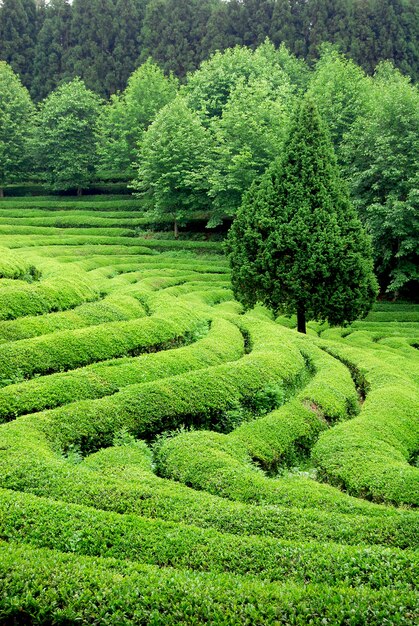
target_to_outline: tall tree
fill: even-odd
[[[33,74],[33,62],[36,33],[36,7],[35,0],[3,0],[0,18],[0,59],[9,63],[14,71],[18,73],[23,83],[26,87],[30,88]]]
[[[88,88],[93,90],[100,94],[108,96],[116,91],[117,85],[113,55],[114,39],[114,26],[115,8],[113,0],[74,0],[72,6],[71,37],[71,47],[66,58],[66,71],[69,77],[81,76]]]
[[[309,82],[308,92],[316,103],[322,117],[328,124],[336,153],[340,158],[340,147],[344,134],[349,131],[352,125],[364,110],[366,97],[369,92],[370,81],[361,68],[338,52],[336,48],[326,44],[322,48],[321,57],[317,64]]]
[[[167,78],[161,69],[149,59],[130,76],[127,87],[123,94],[112,97],[110,104],[103,108],[100,118],[100,126],[99,149],[101,161],[101,167],[107,170],[127,171],[131,168],[136,160],[138,147],[144,132],[155,118],[158,111],[175,98],[177,91],[177,80],[171,76]]]
[[[346,176],[361,217],[368,227],[373,237],[376,265],[381,288],[395,293],[414,279],[417,271],[412,268],[418,261],[417,238],[416,244],[412,244],[412,234],[417,232],[418,227],[414,212],[417,205],[417,188],[419,165],[419,93],[417,87],[411,84],[409,78],[405,77],[387,61],[379,66],[371,85],[365,111],[358,118],[347,135],[342,150]]]
[[[51,0],[46,9],[43,24],[38,34],[35,50],[34,67],[34,75],[31,92],[35,100],[41,100],[57,87],[64,75],[64,60],[69,50],[69,32],[71,20],[71,7],[68,0]]]
[[[115,66],[116,86],[117,90],[123,90],[126,86],[129,77],[137,66],[140,53],[140,33],[145,11],[146,4],[146,0],[116,0],[114,26],[115,36],[113,53],[113,57]]]
[[[58,191],[70,189],[77,189],[78,194],[91,183],[96,163],[96,138],[97,124],[100,102],[98,96],[86,88],[83,82],[77,78],[71,82],[64,84],[51,93],[41,105],[39,116],[39,123],[35,139],[36,149],[39,161],[42,165],[47,184],[53,189]]]
[[[211,140],[208,132],[203,126],[197,114],[187,108],[184,98],[178,97],[162,109],[143,137],[139,157],[139,166],[137,178],[134,185],[148,207],[158,218],[165,215],[173,217],[175,236],[177,236],[178,221],[187,218],[192,211],[208,208],[208,185],[206,169],[211,148]]]
[[[29,161],[28,156],[28,141],[33,123],[34,108],[27,89],[21,83],[18,77],[6,62],[0,60],[0,197],[3,197],[3,188],[6,184],[20,179],[27,170]]]
[[[375,299],[377,286],[372,269],[372,259],[370,243],[350,202],[348,194],[340,178],[329,135],[312,101],[305,98],[296,115],[281,158],[276,161],[258,184],[254,184],[247,194],[230,231],[227,242],[235,296],[248,308],[260,301],[274,311],[288,314],[297,312],[298,331],[305,332],[306,318],[324,320],[333,325],[348,323],[367,314]]]
[[[150,0],[146,10],[141,35],[142,48],[141,60],[145,60],[151,56],[167,73],[172,72],[179,77],[185,77],[187,73],[196,69],[204,57],[204,45],[206,29],[211,13],[213,0]]]
[[[210,186],[210,195],[213,199],[213,207],[209,227],[221,222],[224,216],[233,216],[240,205],[242,196],[256,177],[260,176],[281,150],[288,127],[289,120],[294,104],[293,92],[287,76],[283,73],[283,84],[279,85],[277,80],[270,82],[265,79],[255,79],[246,84],[242,79],[232,92],[220,118],[214,118],[211,126],[216,140],[216,148],[209,176]]]

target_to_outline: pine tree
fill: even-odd
[[[103,95],[108,96],[116,91],[117,83],[113,58],[114,36],[114,24],[115,8],[113,0],[74,0],[72,7],[71,37],[69,54],[66,59],[66,71],[69,77],[81,76],[87,87]]]
[[[0,18],[0,59],[9,63],[12,68],[19,76],[25,86],[30,89],[32,79],[33,69],[33,61],[36,32],[36,6],[34,0],[3,0]]]
[[[137,67],[140,53],[140,33],[145,11],[146,0],[117,0],[115,7],[115,18],[114,22],[115,40],[113,54],[115,67],[116,87],[119,91],[125,89],[128,79],[131,74]]]
[[[345,324],[366,315],[373,303],[377,292],[377,284],[372,269],[371,245],[351,204],[346,190],[339,175],[330,138],[312,101],[305,97],[296,115],[281,157],[271,166],[258,185],[254,184],[247,194],[230,231],[227,242],[235,297],[248,308],[260,301],[274,311],[289,314],[297,311],[298,331],[305,332],[306,319],[326,320],[333,325]]]
[[[57,87],[64,75],[64,59],[69,49],[69,32],[71,20],[71,7],[68,0],[51,0],[46,9],[43,24],[38,34],[35,51],[34,68],[34,76],[31,91],[32,95],[35,100],[40,100],[44,98]]]

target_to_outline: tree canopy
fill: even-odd
[[[172,217],[175,227],[175,234],[177,234],[177,222],[191,212],[208,207],[208,185],[206,171],[211,143],[208,132],[203,126],[197,114],[188,108],[183,98],[179,96],[160,111],[155,120],[144,135],[139,154],[139,163],[138,174],[134,186],[143,198],[146,204],[157,216],[168,215]]]
[[[33,125],[34,107],[27,90],[22,84],[17,76],[6,62],[0,60],[0,196],[2,196],[4,185],[23,177],[28,166],[28,153],[27,146]]]
[[[313,102],[306,97],[296,113],[281,157],[277,159],[258,183],[254,183],[246,195],[228,236],[227,247],[232,273],[233,288],[236,298],[249,308],[260,301],[274,311],[288,314],[297,312],[298,330],[305,332],[305,319],[327,320],[332,325],[348,323],[367,314],[377,295],[377,283],[373,272],[371,244],[350,202],[347,190],[340,177],[329,135]]]
[[[82,80],[76,79],[61,86],[49,95],[40,108],[39,121],[35,141],[37,156],[47,183],[53,190],[77,189],[80,194],[83,187],[88,186],[92,178],[96,163],[96,140],[97,124],[100,102],[98,96],[86,88]]]

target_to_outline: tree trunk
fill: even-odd
[[[175,217],[174,222],[174,235],[175,239],[178,239],[179,234],[178,227],[177,219]]]
[[[77,196],[81,196],[82,194],[82,189],[83,188],[79,187],[77,189]]]
[[[297,309],[297,328],[298,332],[300,332],[306,334],[306,327],[305,310],[303,305],[299,305]]]
[[[4,196],[4,190],[1,186],[0,188],[0,198],[3,198]]]

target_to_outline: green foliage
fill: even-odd
[[[144,132],[157,115],[158,111],[176,97],[177,81],[171,76],[167,78],[157,65],[148,60],[129,77],[127,87],[123,93],[112,97],[109,104],[102,109],[99,124],[99,143],[98,148],[101,167],[114,171],[123,171],[130,170],[133,166],[137,156],[139,146]]]
[[[37,26],[36,19],[36,5],[35,0],[3,0],[0,7],[0,59],[10,64],[14,72],[18,74],[26,88],[30,87],[33,76],[33,60]]]
[[[417,272],[418,250],[417,196],[419,152],[419,96],[417,87],[387,63],[379,67],[370,88],[365,111],[356,121],[346,137],[344,149],[345,168],[350,187],[361,217],[371,233],[374,245],[375,260],[381,288],[397,294],[404,286],[413,293],[418,281]]]
[[[369,241],[350,203],[347,193],[339,176],[330,140],[313,103],[309,99],[305,99],[295,118],[281,158],[276,161],[263,177],[259,185],[254,184],[247,194],[230,231],[227,243],[235,295],[245,306],[254,306],[259,300],[275,311],[289,314],[297,311],[300,317],[299,329],[305,331],[305,318],[327,320],[332,324],[341,324],[366,315],[376,297],[376,282],[373,274]]]
[[[243,79],[239,80],[231,93],[220,118],[214,118],[211,128],[215,136],[216,146],[210,172],[210,196],[214,197],[209,226],[216,225],[225,216],[233,216],[240,205],[243,193],[249,188],[254,179],[260,176],[281,151],[288,128],[290,114],[294,104],[292,88],[285,74],[282,74],[282,85],[278,73],[269,81],[262,79],[249,80],[246,84]]]
[[[70,45],[71,6],[67,0],[52,0],[45,6],[45,14],[42,25],[37,36],[34,54],[34,75],[31,87],[31,93],[35,100],[39,101],[47,97],[51,91],[57,88],[65,73],[66,58]]]
[[[23,177],[28,168],[28,140],[31,134],[33,122],[34,108],[27,90],[22,85],[18,77],[7,63],[0,61],[0,196],[3,196],[3,187],[13,181]]]
[[[340,158],[340,147],[345,133],[349,131],[352,125],[364,111],[365,102],[369,89],[369,82],[361,68],[338,52],[336,48],[324,44],[321,56],[310,79],[308,93],[315,102],[320,113],[328,125],[336,153]]]
[[[71,82],[63,85],[50,95],[42,104],[39,115],[39,124],[35,138],[35,148],[40,168],[49,187],[54,190],[81,189],[89,185],[93,176],[97,160],[95,147],[99,99],[94,93],[88,90],[80,79],[76,79]]]
[[[143,62],[150,57],[166,72],[173,72],[182,79],[188,72],[195,70],[205,55],[203,47],[207,24],[213,4],[212,0],[154,0],[150,0],[147,4],[141,32],[142,49],[140,58]]]
[[[139,165],[138,174],[133,186],[141,195],[147,207],[154,210],[156,215],[170,214],[175,222],[182,218],[186,219],[191,211],[208,207],[206,170],[211,146],[209,135],[196,114],[188,108],[183,98],[177,97],[174,101],[162,109],[143,137],[139,155]]]

